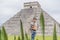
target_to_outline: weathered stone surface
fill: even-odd
[[[30,26],[30,22],[31,22],[34,16],[37,16],[35,17],[39,20],[37,20],[39,28],[37,31],[37,35],[42,35],[42,31],[39,21],[40,23],[39,19],[40,19],[41,10],[43,12],[45,21],[45,35],[53,35],[54,23],[56,23],[57,27],[56,26],[57,32],[57,34],[60,35],[60,31],[58,30],[60,30],[59,23],[54,20],[51,16],[42,9],[38,2],[26,2],[28,3],[24,3],[24,9],[20,9],[22,10],[19,12],[14,16],[7,21],[2,25],[4,25],[6,30],[8,34],[14,35],[18,35],[20,32],[20,19],[21,19],[23,23],[24,31],[27,31],[25,32],[30,33],[29,30]],[[30,8],[31,5],[32,8]]]

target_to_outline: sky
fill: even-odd
[[[51,16],[58,22],[60,23],[60,0],[0,0],[0,25],[1,25],[5,22],[10,18],[14,16],[16,13],[17,15],[17,11],[18,12],[25,7],[24,6],[24,4],[23,6],[24,2],[29,2],[38,1],[40,4],[42,9],[44,10]]]

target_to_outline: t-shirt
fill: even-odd
[[[31,26],[34,25],[37,27],[38,26],[36,21],[35,23],[33,22],[31,22]]]
[[[33,24],[34,25],[38,28],[37,22],[33,23],[35,22],[31,22],[31,29]]]

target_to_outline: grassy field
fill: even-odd
[[[53,36],[45,36],[45,40],[53,40]],[[35,40],[36,39],[43,40],[42,36],[36,36]],[[60,40],[60,36],[58,36],[57,39]]]
[[[45,36],[45,40],[53,40],[53,36]],[[43,40],[42,36],[37,36],[36,35],[35,40],[39,39],[37,40]],[[14,36],[8,36],[8,39],[10,40],[14,40]],[[60,36],[58,36],[57,39],[60,40]],[[16,36],[16,40],[18,39],[18,36]],[[29,36],[29,38],[30,38],[30,37]]]

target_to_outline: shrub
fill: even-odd
[[[53,40],[57,40],[56,28],[56,24],[54,24],[54,28],[53,35]]]
[[[0,40],[1,40],[1,29],[0,31]]]
[[[21,27],[20,25],[21,34],[22,40],[24,40],[24,33],[22,21],[20,19],[20,23]]]
[[[4,27],[3,25],[2,30],[2,36],[1,34],[2,38],[1,40],[8,40],[8,37]]]
[[[43,12],[41,12],[40,19],[40,24],[42,28],[43,38],[43,40],[45,40],[45,36],[44,38],[45,34],[45,26],[44,17]]]

